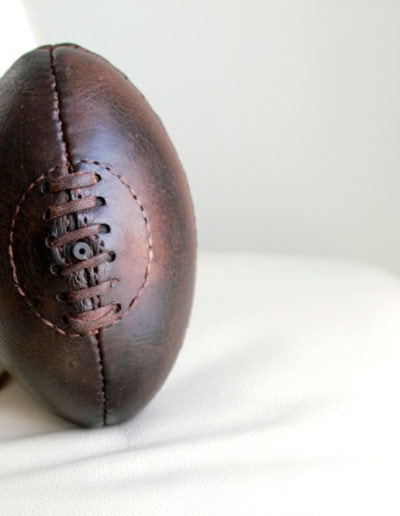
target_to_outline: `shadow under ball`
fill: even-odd
[[[101,57],[72,44],[44,46],[24,55],[9,69],[0,82],[0,363],[35,397],[55,413],[84,426],[103,426],[121,422],[135,415],[157,392],[172,367],[182,343],[190,314],[195,278],[196,236],[192,202],[185,175],[176,153],[161,123],[144,98],[125,76]]]

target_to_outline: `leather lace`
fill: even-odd
[[[111,325],[117,317],[119,305],[111,304],[96,307],[92,302],[92,309],[76,313],[69,313],[65,315],[66,322],[70,328],[81,334],[93,333],[102,328]],[[59,248],[67,245],[78,244],[98,237],[99,233],[107,231],[108,226],[104,224],[92,224],[69,231],[48,239],[47,243],[50,248]],[[63,191],[74,190],[89,187],[98,182],[98,176],[93,172],[74,172],[64,176],[49,179],[48,184],[49,193],[58,193]],[[70,200],[62,204],[51,205],[46,213],[46,218],[51,220],[89,210],[103,203],[102,199],[92,195],[88,195],[81,198]],[[66,277],[81,271],[95,268],[104,263],[112,261],[115,257],[115,252],[101,252],[96,255],[90,246],[90,252],[94,255],[86,256],[85,254],[74,262],[62,265],[59,274]],[[71,290],[58,297],[64,301],[71,303],[83,302],[87,300],[93,300],[107,293],[116,280],[109,279],[95,285],[84,288]]]

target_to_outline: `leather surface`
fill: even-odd
[[[117,70],[102,58],[74,45],[44,46],[20,58],[0,81],[0,230],[2,237],[0,249],[0,307],[4,315],[0,323],[0,360],[19,382],[53,411],[80,424],[91,426],[118,423],[135,414],[157,391],[171,368],[182,343],[189,317],[194,285],[196,236],[192,204],[186,179],[177,155],[161,123],[137,89]],[[90,257],[84,264],[75,258],[77,240],[53,247],[50,239],[71,238],[76,234],[86,234],[78,241],[87,246]],[[77,177],[96,177],[96,181],[69,188],[54,187]],[[94,234],[87,237],[88,228],[101,228]]]

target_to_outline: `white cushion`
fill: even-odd
[[[398,419],[400,316],[400,279],[384,271],[360,263],[296,257],[224,254],[200,256],[195,303],[186,341],[174,369],[160,393],[136,418],[122,425],[98,430],[81,429],[48,413],[12,380],[0,392],[0,509],[2,514],[191,515],[313,515],[398,514],[396,461],[399,457],[399,424]]]

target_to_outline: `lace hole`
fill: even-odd
[[[53,247],[52,242],[54,241],[54,237],[49,236],[45,238],[45,244],[48,248],[52,249]]]
[[[42,182],[39,187],[39,191],[41,194],[45,194],[49,193],[49,185],[47,181]]]
[[[56,276],[60,275],[61,271],[61,267],[59,265],[55,264],[51,264],[49,268],[50,273]]]
[[[99,233],[110,233],[111,231],[111,227],[107,224],[100,224],[99,227]]]
[[[114,306],[115,313],[120,313],[122,309],[122,308],[121,304],[117,303]]]
[[[63,303],[67,301],[67,294],[64,292],[59,292],[61,293],[57,293],[55,297],[58,302],[62,302]]]
[[[110,251],[108,254],[109,254],[109,260],[107,261],[111,262],[115,261],[116,257],[116,253],[114,251]]]
[[[106,203],[106,201],[104,197],[96,197],[96,207],[104,206]]]
[[[47,209],[42,215],[43,220],[47,221],[50,220],[50,209]]]

